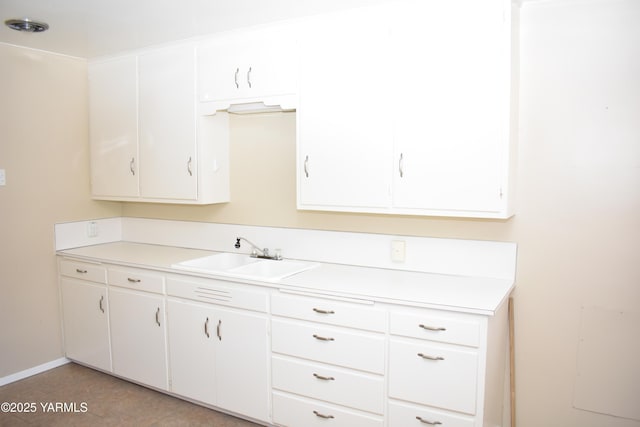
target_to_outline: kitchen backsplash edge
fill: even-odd
[[[517,245],[512,242],[503,242],[422,237],[272,227],[124,217],[111,218],[59,223],[54,225],[55,239],[55,249],[59,251],[72,248],[120,241],[182,247],[215,251],[249,253],[252,249],[243,241],[240,250],[234,247],[237,237],[244,237],[257,245],[273,250],[280,249],[284,258],[311,260],[322,262],[442,274],[496,278],[514,280],[516,267]],[[403,241],[405,246],[405,262],[391,261],[391,241]]]

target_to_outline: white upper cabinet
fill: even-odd
[[[145,53],[139,56],[139,93],[141,170],[140,183],[141,194],[149,198],[197,199],[197,169],[195,111],[195,90],[194,86],[195,66],[195,49],[190,46],[185,47],[179,46]]]
[[[137,95],[137,58],[133,56],[126,56],[99,62],[90,63],[88,67],[89,99],[89,112],[92,190],[94,197],[139,197],[139,177]]]
[[[267,105],[280,105],[284,108],[295,108],[297,85],[297,72],[295,50],[295,33],[288,26],[278,26],[257,30],[237,31],[203,41],[198,45],[198,100],[203,103],[203,110],[210,115],[217,110],[226,109],[232,104],[255,102],[263,102]]]
[[[95,199],[170,203],[207,204],[229,201],[229,133],[227,115],[199,116],[196,111],[196,57],[195,44],[180,44],[104,60],[97,60],[89,65],[90,99],[90,127],[92,182],[92,192]]]
[[[394,173],[393,207],[403,213],[424,213],[459,216],[507,217],[511,214],[508,205],[509,141],[510,73],[510,22],[506,3],[500,0],[465,0],[456,2],[443,1],[406,3],[394,9],[392,41],[392,64],[402,72],[393,82],[395,168]]]
[[[363,9],[312,21],[303,29],[300,53],[300,100],[297,112],[298,170],[298,207],[306,209],[347,210],[366,210],[370,208],[386,208],[390,202],[392,139],[389,99],[388,73],[389,60],[388,53],[389,39],[385,16],[377,9]]]
[[[300,107],[298,111],[298,208],[310,209],[398,214],[500,218],[512,216],[512,183],[516,133],[513,128],[515,85],[512,79],[515,70],[512,42],[517,36],[510,0],[465,0],[453,4],[445,0],[429,1],[403,1],[360,11],[357,15],[342,14],[323,23],[331,34],[312,28],[303,40],[300,79]]]

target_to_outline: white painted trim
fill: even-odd
[[[66,364],[71,362],[70,360],[64,357],[18,372],[1,378],[0,379],[0,387],[9,384],[29,377],[58,367]]]

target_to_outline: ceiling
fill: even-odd
[[[0,42],[86,58],[90,58],[196,36],[265,23],[366,5],[381,3],[394,0],[0,0]],[[3,24],[5,20],[24,18],[49,23],[49,30],[41,33],[28,33],[12,30]]]

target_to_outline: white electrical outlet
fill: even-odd
[[[87,223],[87,237],[92,238],[94,238],[98,236],[98,223],[94,221],[90,221],[92,222]]]
[[[405,241],[401,240],[392,240],[391,245],[391,260],[395,262],[404,262],[406,253],[405,245]]]

